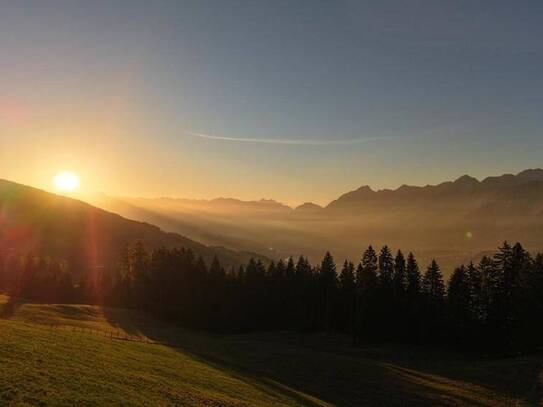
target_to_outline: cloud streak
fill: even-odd
[[[203,139],[223,141],[233,142],[254,143],[268,144],[287,145],[311,145],[315,146],[324,145],[352,145],[361,144],[372,141],[385,140],[389,139],[389,137],[375,137],[356,139],[341,139],[337,140],[329,139],[283,139],[261,138],[224,137],[192,132],[186,132],[186,134]]]

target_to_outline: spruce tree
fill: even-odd
[[[378,260],[377,255],[371,245],[364,252],[361,261],[356,272],[356,279],[357,291],[355,301],[355,324],[353,337],[356,342],[367,341],[373,341],[379,336],[378,327],[379,300],[377,271],[378,269]]]
[[[298,259],[295,267],[296,303],[296,322],[298,329],[303,330],[314,328],[315,324],[315,305],[316,291],[313,277],[312,268],[307,258],[301,255]]]
[[[270,276],[275,276],[277,269],[275,262],[272,260],[269,264],[267,270],[267,275]],[[256,271],[256,262],[254,262],[254,268]],[[253,260],[252,258],[251,260]]]
[[[407,292],[411,298],[415,298],[420,293],[421,287],[421,276],[418,264],[412,252],[411,251],[408,255],[406,268],[407,280]]]
[[[447,300],[448,310],[448,315],[450,323],[450,331],[452,343],[458,345],[465,346],[469,344],[469,336],[470,332],[472,315],[471,310],[471,306],[470,283],[468,273],[463,265],[455,269],[449,281],[448,286]]]
[[[356,268],[355,275],[355,282],[357,290],[358,291],[360,291],[362,288],[363,275],[364,270],[362,265],[363,264],[359,263]]]
[[[342,307],[340,318],[341,328],[344,332],[351,333],[353,328],[353,323],[355,304],[356,286],[354,268],[354,264],[345,260],[339,277],[340,289],[340,296]]]
[[[144,246],[143,242],[137,240],[133,245],[129,246],[125,254],[124,261],[125,294],[128,298],[127,302],[131,307],[135,307],[146,301],[145,290],[149,283],[149,267],[150,257]]]
[[[527,290],[530,294],[530,298],[532,299],[532,306],[530,310],[530,317],[531,321],[527,324],[532,328],[534,340],[540,343],[543,341],[543,327],[540,321],[541,315],[543,315],[543,254],[538,252],[533,261],[527,284]]]
[[[319,277],[321,289],[322,313],[323,328],[327,332],[332,331],[333,325],[335,311],[334,307],[337,296],[337,280],[336,267],[331,253],[327,251],[321,263]]]
[[[381,250],[378,261],[379,265],[379,279],[382,286],[388,288],[392,286],[392,283],[394,271],[394,263],[392,254],[389,248],[385,245]]]
[[[308,261],[304,256],[300,255],[295,267],[295,273],[300,276],[307,276],[311,271],[311,267]]]
[[[355,283],[354,264],[345,260],[339,277],[341,292],[346,293],[353,292],[355,288]]]
[[[363,254],[362,260],[360,265],[357,270],[357,285],[360,291],[362,292],[376,288],[378,278],[377,273],[378,268],[377,261],[378,261],[376,253],[372,247],[373,246],[369,246],[367,250]]]
[[[292,257],[289,257],[287,263],[285,272],[286,276],[286,278],[290,281],[292,280],[295,274],[295,265]]]
[[[543,309],[543,253],[538,253],[535,257],[532,266],[528,281],[528,285],[536,301],[536,305],[539,309]]]
[[[378,258],[377,260],[377,255],[375,251],[371,245],[367,249],[363,254],[361,262],[363,272],[371,274],[377,275],[378,266],[377,264]]]
[[[427,342],[435,343],[443,340],[446,334],[445,330],[446,324],[444,320],[444,302],[445,288],[441,272],[437,263],[434,258],[425,272],[422,284],[422,292],[424,300],[423,315],[421,316],[422,320],[422,339]]]
[[[286,276],[286,270],[287,268],[285,263],[283,259],[281,259],[277,262],[275,272],[275,277],[274,275],[277,284],[282,288],[283,288],[284,281]]]
[[[393,284],[395,293],[397,297],[401,297],[406,288],[406,263],[405,258],[401,250],[398,250],[397,254],[394,261],[394,269]]]
[[[428,267],[423,280],[423,291],[426,296],[431,303],[438,304],[443,302],[445,293],[445,289],[442,274],[438,265],[434,258],[431,263]]]
[[[223,269],[217,256],[215,255],[212,261],[211,265],[209,269],[209,276],[211,280],[215,280],[216,281],[220,280],[224,277],[225,273]]]
[[[468,283],[468,289],[470,301],[470,307],[472,311],[473,317],[479,321],[482,317],[482,275],[479,269],[475,266],[473,262],[470,262],[468,266],[466,271]]]

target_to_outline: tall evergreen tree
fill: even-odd
[[[361,291],[362,289],[362,283],[364,279],[364,271],[363,267],[361,263],[358,263],[355,273],[355,283],[357,291]]]
[[[296,275],[304,279],[311,274],[311,266],[308,261],[305,257],[301,255],[298,260],[295,267],[295,271]]]
[[[215,255],[212,261],[211,265],[209,269],[209,276],[211,280],[220,280],[225,277],[225,272],[219,261],[218,257]]]
[[[447,302],[452,339],[450,336],[449,339],[454,343],[466,346],[470,343],[469,336],[472,325],[471,323],[472,319],[471,307],[472,301],[470,293],[470,283],[468,273],[463,265],[455,269],[449,281],[448,288]]]
[[[479,269],[475,266],[473,262],[470,262],[468,266],[466,271],[468,283],[468,289],[470,301],[470,306],[473,316],[477,320],[481,320],[482,316],[482,275]]]
[[[440,269],[434,258],[427,269],[423,279],[422,290],[425,303],[423,310],[424,314],[423,317],[424,319],[422,339],[433,343],[440,341],[445,337],[444,304],[445,287]]]
[[[133,245],[129,246],[126,251],[122,262],[124,266],[122,270],[121,276],[124,280],[123,285],[125,287],[124,291],[125,301],[133,307],[137,304],[146,300],[145,292],[145,288],[149,281],[149,263],[150,257],[144,246],[143,242],[137,240]]]
[[[377,254],[371,245],[364,252],[361,261],[356,272],[356,281],[357,291],[355,301],[355,324],[353,337],[356,342],[367,341],[374,341],[378,335],[377,329],[378,319],[379,293],[377,292],[378,286],[378,278],[377,274],[378,266],[378,261]]]
[[[356,276],[356,282],[360,293],[370,290],[374,289],[377,285],[378,279],[377,272],[378,268],[377,261],[377,255],[372,246],[369,246],[367,250],[363,254],[361,262],[357,269]]]
[[[532,269],[529,277],[528,284],[534,298],[539,309],[543,309],[543,253],[538,253],[535,257],[532,265]]]
[[[323,327],[326,332],[331,331],[333,328],[335,309],[335,301],[337,297],[337,281],[336,266],[330,252],[326,252],[325,256],[321,263],[320,272],[321,299],[322,307],[322,315]]]
[[[316,287],[312,267],[307,258],[301,255],[298,259],[295,268],[296,303],[297,305],[296,318],[298,329],[306,331],[314,328],[316,324],[316,294]]]
[[[406,261],[404,256],[400,249],[398,251],[394,261],[394,269],[393,284],[395,293],[397,297],[402,295],[406,288],[407,283],[406,270]]]
[[[404,329],[406,331],[403,336],[408,343],[420,343],[423,338],[423,325],[424,321],[421,315],[422,311],[424,308],[421,295],[421,284],[422,278],[418,264],[412,252],[410,252],[407,257],[406,268],[406,278],[407,282],[406,293],[406,298],[407,302],[406,309],[407,314]]]
[[[445,289],[442,274],[438,265],[434,258],[431,263],[428,267],[423,280],[423,292],[427,297],[429,301],[433,303],[438,304],[443,302],[445,293]]]
[[[340,287],[342,292],[353,292],[355,288],[355,283],[354,264],[345,260],[339,277],[340,283]]]
[[[287,261],[286,269],[285,273],[288,280],[292,280],[295,274],[296,268],[292,257],[289,257]]]
[[[421,288],[421,280],[422,278],[420,272],[419,267],[415,258],[411,251],[408,255],[406,268],[407,280],[407,292],[411,298],[417,297],[420,292]]]
[[[393,277],[394,273],[394,263],[392,254],[389,248],[385,245],[381,250],[378,261],[379,267],[379,276],[380,282],[382,286],[387,288],[392,286]]]
[[[512,248],[512,254],[510,276],[504,275],[506,288],[507,286],[508,310],[507,319],[509,323],[511,342],[510,341],[511,351],[518,351],[539,346],[539,341],[535,338],[531,315],[535,304],[530,295],[528,285],[532,268],[532,259],[529,253],[517,242]]]
[[[363,254],[361,262],[362,270],[364,274],[372,275],[377,276],[378,265],[377,262],[378,262],[377,255],[375,251],[372,246],[369,246]]]
[[[352,333],[354,321],[353,320],[354,316],[355,304],[356,286],[354,264],[345,260],[339,277],[340,289],[340,295],[342,308],[340,317],[340,328],[345,332]]]

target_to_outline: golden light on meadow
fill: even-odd
[[[67,192],[73,192],[77,190],[80,185],[80,180],[78,176],[74,173],[70,171],[61,171],[53,177],[53,183],[56,189],[60,192],[66,193]]]

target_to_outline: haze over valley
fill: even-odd
[[[323,207],[309,202],[293,208],[272,200],[244,201],[233,198],[219,198],[212,200],[198,200],[174,198],[119,198],[101,195],[92,200],[94,204],[129,218],[156,224],[167,231],[176,232],[209,245],[223,246],[231,249],[256,252],[273,259],[306,254],[313,261],[318,261],[326,250],[331,250],[338,258],[358,261],[363,248],[371,244],[377,246],[387,244],[393,248],[404,248],[414,251],[425,263],[436,257],[448,275],[457,264],[479,260],[481,256],[492,251],[505,240],[523,241],[528,248],[538,249],[543,243],[543,237],[540,232],[543,225],[543,169],[530,169],[519,173],[487,177],[480,181],[467,175],[454,180],[424,187],[402,186],[394,190],[373,190],[366,186],[347,192]]]

